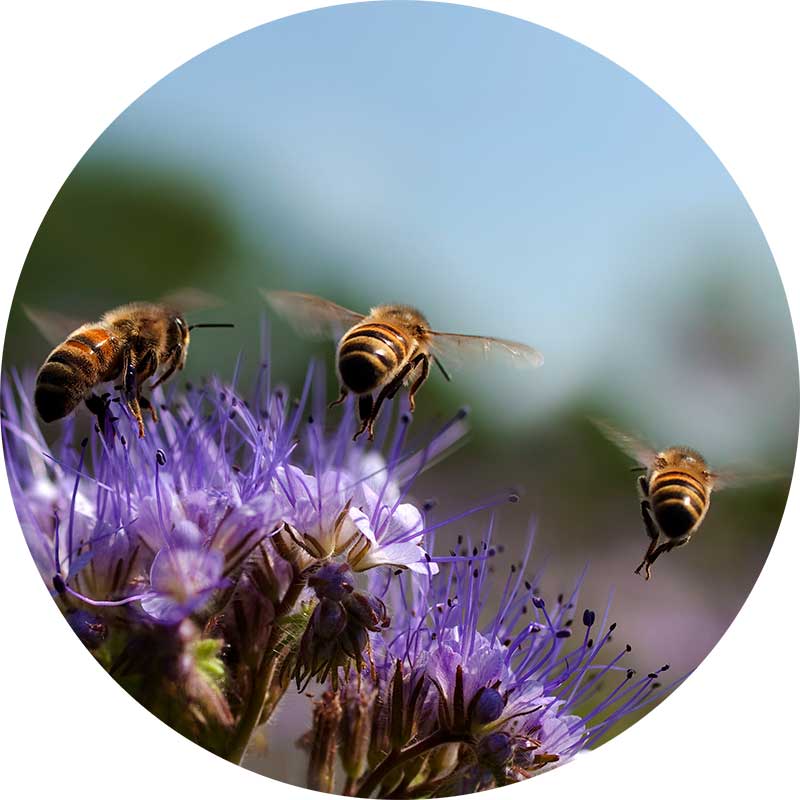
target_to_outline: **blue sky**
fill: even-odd
[[[250,31],[202,54],[161,81],[124,112],[90,151],[89,157],[158,160],[207,175],[253,241],[276,235],[308,266],[288,288],[353,296],[353,286],[366,303],[395,300],[421,305],[436,328],[520,338],[543,350],[546,364],[533,379],[496,371],[513,391],[507,407],[510,419],[547,414],[590,385],[653,436],[703,437],[725,457],[751,453],[763,438],[780,444],[796,423],[796,366],[790,319],[777,271],[756,221],[728,173],[688,124],[640,82],[601,56],[548,30],[505,16],[458,6],[391,2],[336,7],[296,16]],[[464,376],[464,388],[492,403],[492,386],[478,370]],[[231,279],[259,284],[257,263]],[[721,342],[705,340],[709,319],[726,334]],[[284,223],[264,230],[265,215]]]

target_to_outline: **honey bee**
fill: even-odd
[[[536,367],[544,361],[542,355],[532,347],[513,341],[495,338],[433,331],[424,315],[416,309],[405,305],[383,305],[372,308],[367,315],[355,312],[313,295],[282,291],[264,291],[264,295],[269,304],[305,334],[338,337],[336,364],[340,385],[340,395],[330,406],[341,404],[350,392],[358,396],[358,414],[361,423],[354,440],[366,431],[370,440],[374,439],[374,425],[384,401],[393,398],[404,385],[408,385],[408,398],[411,411],[415,409],[415,395],[428,377],[432,361],[447,379],[451,379],[441,361],[465,357],[505,355],[521,366]]]
[[[595,420],[597,426],[606,437],[639,463],[645,474],[638,477],[638,486],[641,499],[641,513],[650,542],[642,562],[634,572],[639,575],[644,567],[646,580],[650,579],[652,565],[660,555],[687,544],[700,527],[708,512],[712,491],[778,477],[774,474],[754,472],[748,475],[741,471],[712,471],[704,457],[694,449],[684,446],[673,446],[660,451],[627,434],[620,432],[604,422]]]
[[[108,311],[96,322],[79,325],[51,352],[37,374],[34,396],[34,403],[41,418],[48,423],[68,416],[83,399],[88,408],[102,420],[104,404],[92,391],[98,384],[119,380],[123,401],[136,421],[140,438],[145,435],[142,411],[148,411],[155,422],[158,418],[155,407],[142,394],[145,382],[163,367],[162,373],[150,388],[154,389],[184,367],[187,356],[191,330],[200,327],[233,327],[229,324],[188,325],[182,313],[170,304],[135,302]],[[50,312],[26,308],[27,315],[48,339],[60,339],[56,332],[67,324],[66,319]]]

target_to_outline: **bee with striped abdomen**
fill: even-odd
[[[374,425],[383,402],[394,397],[403,385],[409,385],[408,394],[410,409],[414,411],[416,394],[429,375],[431,361],[439,368],[446,379],[450,379],[441,361],[467,357],[504,355],[525,366],[538,367],[543,361],[541,354],[533,348],[517,342],[495,338],[433,331],[421,311],[406,305],[384,305],[373,308],[368,315],[360,314],[313,295],[291,292],[271,291],[262,293],[272,307],[291,321],[303,333],[311,335],[323,334],[338,339],[336,365],[341,387],[339,397],[332,405],[340,404],[350,392],[358,396],[358,408],[361,424],[354,439],[366,431],[371,440],[374,436]]]
[[[687,544],[700,527],[708,511],[712,491],[757,480],[775,477],[767,474],[745,477],[740,474],[713,472],[701,454],[689,447],[675,446],[659,451],[632,436],[618,431],[603,421],[594,421],[604,435],[639,463],[644,474],[637,479],[641,498],[641,512],[650,543],[642,562],[635,571],[638,575],[644,567],[646,580],[651,578],[651,566],[660,555]]]
[[[131,303],[114,309],[104,314],[99,321],[78,326],[51,352],[38,372],[35,388],[34,400],[38,413],[46,423],[68,416],[84,399],[92,412],[100,416],[104,405],[91,391],[98,385],[106,382],[119,380],[124,402],[137,423],[140,438],[145,435],[142,410],[150,412],[153,420],[157,421],[156,409],[142,393],[145,382],[163,367],[163,372],[150,388],[154,388],[164,382],[177,370],[183,369],[187,355],[191,330],[196,327],[233,327],[229,325],[188,325],[182,313],[170,305],[157,303]],[[26,308],[27,315],[48,339],[54,339],[67,322],[64,317],[48,312]]]

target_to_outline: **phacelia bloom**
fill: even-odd
[[[488,541],[474,548],[467,544],[440,574],[403,581],[402,587],[394,587],[385,599],[394,610],[391,629],[374,642],[376,668],[349,682],[341,691],[343,740],[351,744],[341,758],[351,790],[362,796],[400,794],[417,797],[466,793],[521,780],[568,760],[596,740],[628,714],[660,697],[658,677],[668,666],[640,678],[622,663],[630,647],[613,650],[613,625],[590,610],[577,611],[578,587],[550,606],[535,593],[534,578],[525,578],[526,559],[512,566],[505,581],[498,585],[494,573],[497,551]]]
[[[75,441],[76,417],[66,418],[59,441],[52,448],[45,440],[30,401],[30,381],[5,380],[3,433],[14,499],[27,540],[44,578],[49,582],[56,573],[91,600],[120,601],[143,595],[144,609],[158,620],[190,615],[239,568],[259,542],[279,530],[289,531],[303,566],[337,559],[356,571],[387,567],[436,572],[423,547],[424,519],[422,511],[406,498],[413,478],[464,432],[460,422],[446,426],[433,441],[411,453],[404,447],[409,418],[400,420],[386,459],[379,451],[349,444],[352,426],[346,413],[331,437],[324,430],[324,407],[311,417],[306,409],[313,384],[310,372],[298,404],[288,404],[284,390],[269,391],[264,380],[252,406],[215,381],[179,397],[158,395],[164,418],[140,442],[122,405],[116,410],[120,416],[102,436],[96,433],[78,445]]]
[[[408,446],[409,416],[400,414],[393,426],[388,416],[375,445],[353,444],[354,415],[348,407],[335,428],[326,424],[325,389],[315,367],[310,368],[298,401],[290,402],[286,390],[269,386],[269,368],[263,366],[253,398],[247,401],[215,379],[187,391],[153,392],[161,413],[141,440],[124,404],[113,400],[85,439],[77,434],[87,415],[75,414],[60,423],[54,444],[46,439],[32,405],[32,377],[9,376],[3,383],[3,441],[12,494],[25,536],[43,578],[81,637],[119,678],[131,663],[125,642],[170,635],[185,621],[202,636],[222,637],[220,654],[243,685],[230,688],[230,702],[243,707],[261,672],[264,651],[276,645],[253,627],[253,618],[270,627],[297,606],[308,609],[307,627],[281,632],[282,659],[296,669],[298,680],[325,679],[353,659],[360,669],[369,635],[388,624],[388,612],[378,596],[357,587],[355,575],[369,570],[391,577],[400,570],[433,573],[438,567],[426,549],[424,512],[408,496],[415,477],[464,433],[462,413],[422,445]],[[330,575],[347,574],[347,596],[335,597]]]
[[[312,680],[325,685],[307,738],[309,786],[335,791],[337,758],[346,776],[346,794],[418,797],[462,793],[518,781],[567,760],[601,736],[624,715],[656,699],[657,672],[640,679],[621,663],[628,649],[612,650],[612,626],[589,610],[576,617],[577,591],[548,605],[524,576],[527,557],[498,582],[495,573],[500,556],[490,540],[443,554],[436,552],[434,534],[461,524],[464,517],[519,498],[505,493],[445,520],[432,520],[432,504],[418,502],[412,494],[415,480],[463,436],[464,411],[421,440],[409,434],[411,420],[400,398],[379,422],[374,443],[353,442],[355,423],[351,399],[334,424],[327,419],[325,385],[313,364],[297,399],[270,385],[269,366],[263,365],[249,400],[218,380],[152,393],[160,412],[142,439],[125,405],[109,395],[92,404],[98,420],[83,436],[87,414],[72,414],[45,436],[31,402],[33,377],[7,376],[2,385],[2,436],[13,499],[33,558],[64,617],[97,660],[140,702],[186,736],[231,761],[241,762],[255,729],[269,718],[293,683],[303,691]]]

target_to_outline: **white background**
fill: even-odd
[[[4,329],[17,277],[40,221],[68,173],[105,127],[146,89],[183,62],[220,41],[271,19],[333,2],[156,2],[141,0],[136,4],[36,2],[5,4],[0,32],[0,73],[4,77],[2,139],[0,318]],[[792,4],[619,0],[556,2],[471,2],[534,21],[579,40],[632,72],[678,110],[720,157],[751,204],[776,258],[796,317],[800,301],[798,213],[800,170],[796,76],[800,71]],[[40,580],[25,546],[3,476],[0,480],[1,649],[0,728],[5,796],[34,796],[57,791],[60,798],[107,796],[116,799],[181,795],[226,796],[281,791],[298,798],[309,793],[273,782],[215,759],[152,718],[105,675],[59,617]],[[602,749],[548,775],[504,791],[568,797],[591,791],[614,798],[674,798],[683,792],[698,797],[704,792],[736,798],[796,796],[797,697],[794,654],[786,651],[786,630],[797,627],[791,591],[798,563],[797,489],[759,583],[728,633],[685,686],[647,718]]]

